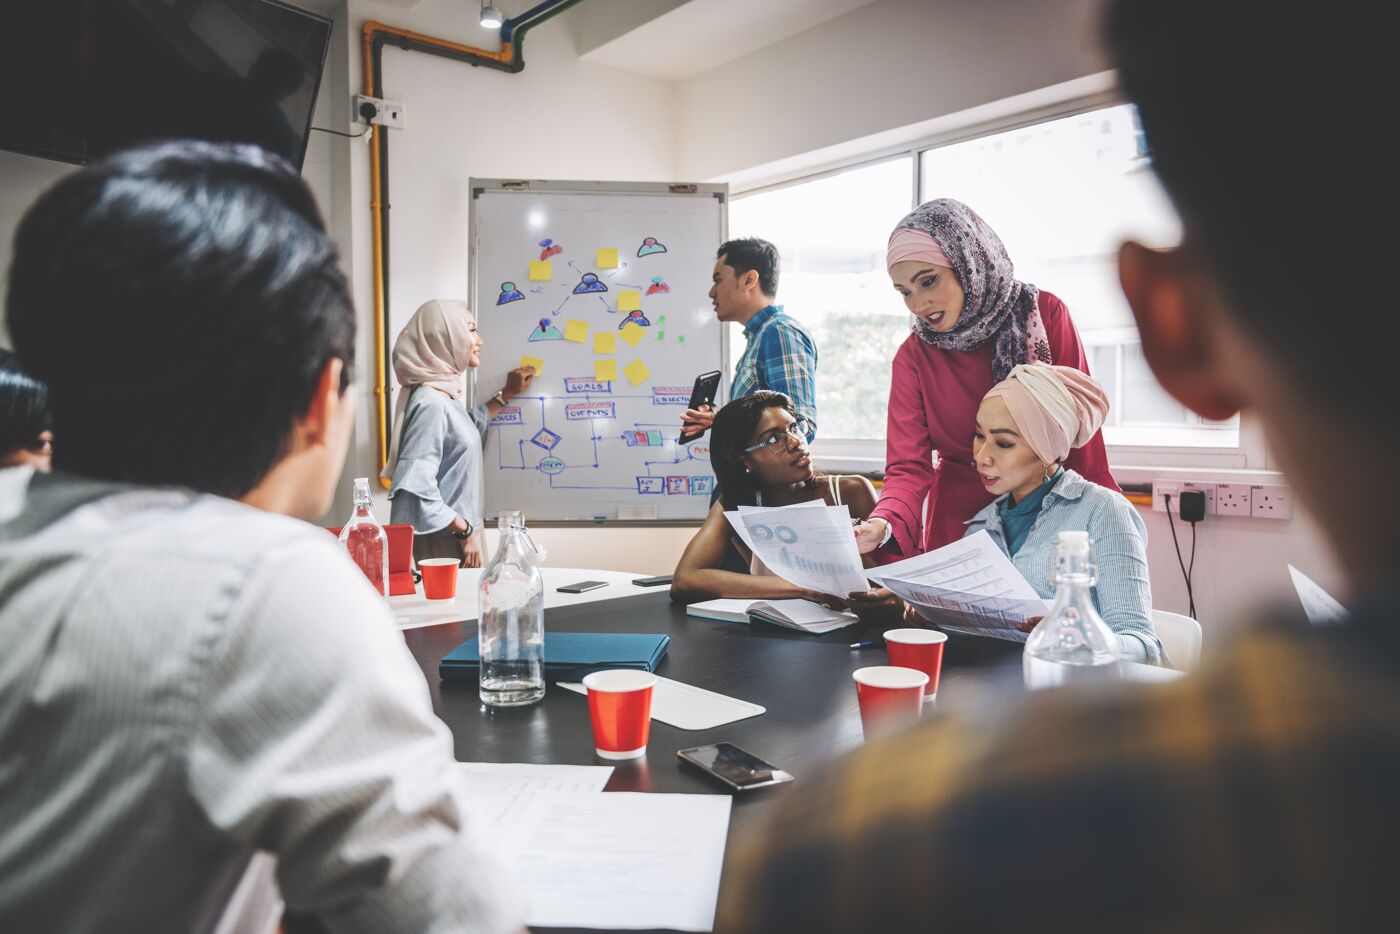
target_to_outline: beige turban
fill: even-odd
[[[1072,449],[1083,446],[1098,432],[1109,410],[1108,398],[1099,383],[1083,372],[1071,367],[1040,364],[1022,364],[1013,368],[1007,378],[993,387],[987,394],[988,398],[995,396],[1003,399],[1019,432],[1037,456],[1046,463],[1062,462]]]
[[[459,300],[430,300],[419,307],[400,333],[393,348],[392,364],[400,386],[393,424],[393,434],[386,462],[380,477],[391,479],[398,460],[404,415],[412,387],[423,385],[438,389],[455,399],[464,394],[463,374],[468,367],[473,343],[469,328],[471,314],[466,302]]]

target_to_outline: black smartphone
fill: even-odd
[[[743,791],[793,781],[793,776],[749,752],[731,743],[722,742],[705,746],[681,750],[677,754],[680,759],[701,769],[736,790]]]
[[[672,575],[663,575],[659,576],[633,579],[632,583],[637,586],[646,587],[658,586],[672,583]]]
[[[563,593],[578,594],[608,586],[606,581],[583,581],[558,587],[557,591]]]
[[[702,374],[696,378],[688,405],[688,409],[697,409],[702,405],[708,405],[712,407],[719,387],[721,372],[717,370]],[[686,444],[702,436],[705,432],[688,433],[683,430],[678,439],[679,443]]]

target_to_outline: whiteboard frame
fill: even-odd
[[[725,183],[688,183],[511,179],[469,177],[468,246],[468,291],[475,301],[478,281],[477,208],[480,195],[489,191],[560,194],[676,195],[683,196],[706,194],[714,196],[720,203],[720,244],[729,240],[728,209],[730,199],[729,186]],[[622,528],[699,527],[705,520],[703,516],[693,519],[659,519],[650,520],[616,519],[531,520],[530,524],[537,528],[569,528],[595,526]],[[720,362],[726,370],[730,363],[730,329],[721,322]],[[473,368],[467,381],[468,406],[477,405],[477,370]]]

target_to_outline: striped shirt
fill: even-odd
[[[784,313],[781,306],[770,305],[755,314],[744,326],[746,348],[737,363],[730,393],[731,401],[761,390],[769,390],[784,393],[792,400],[798,416],[807,417],[811,426],[807,439],[810,443],[815,437],[817,429],[817,413],[815,389],[817,350],[810,333],[797,321]]]
[[[0,885],[0,931],[208,931],[255,850],[275,854],[277,885],[290,908],[315,913],[334,932],[503,932],[518,929],[524,913],[505,878],[483,851],[455,776],[451,736],[433,714],[424,678],[393,625],[385,603],[329,537],[313,526],[216,497],[39,474],[30,482],[20,514],[0,527]]]
[[[895,931],[1002,932],[1048,931],[1257,934],[1400,931],[1400,886],[1396,885],[1400,774],[1400,592],[1392,591],[1354,609],[1351,622],[1318,630],[1296,621],[1297,612],[1252,629],[1181,681],[1099,698],[1067,690],[1038,692],[1007,712],[928,717],[916,728],[872,743],[778,801],[774,818],[730,846],[715,927],[717,934]]]

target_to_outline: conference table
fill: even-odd
[[[608,762],[595,757],[586,698],[550,683],[542,702],[522,708],[488,708],[478,700],[476,681],[442,681],[438,673],[438,660],[476,633],[474,595],[457,610],[472,619],[406,628],[403,634],[430,687],[434,708],[453,732],[457,760],[616,766],[605,790],[729,795],[727,787],[677,759],[676,750],[722,741],[733,742],[795,775],[793,783],[734,794],[729,839],[755,826],[782,799],[818,777],[825,763],[863,743],[852,672],[862,666],[888,664],[884,648],[850,649],[850,643],[874,637],[892,625],[860,624],[819,637],[768,625],[725,622],[687,616],[684,606],[672,602],[666,588],[644,589],[629,583],[634,574],[547,568],[545,626],[548,632],[666,633],[671,639],[668,651],[657,670],[658,675],[764,706],[767,713],[707,730],[685,731],[654,720],[646,757],[630,762]],[[960,706],[953,701],[1021,691],[1020,644],[953,635],[946,649],[938,700],[925,709]],[[575,597],[556,593],[560,583],[607,577],[608,588]],[[474,587],[478,573],[463,569],[459,590]],[[392,598],[395,613],[404,613],[414,598]]]

